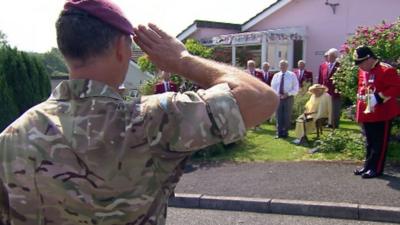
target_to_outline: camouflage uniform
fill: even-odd
[[[108,86],[92,80],[70,80],[62,83],[55,89],[48,100],[32,108],[7,128],[0,136],[1,161],[2,165],[0,170],[1,224],[50,224],[65,225],[88,224],[165,224],[168,197],[173,190],[181,174],[179,170],[181,161],[194,151],[221,141],[227,144],[243,137],[245,130],[240,112],[227,84],[221,84],[199,92],[169,93],[148,96],[126,102]]]

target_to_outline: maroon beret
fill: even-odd
[[[126,34],[132,35],[134,34],[132,25],[124,15],[121,9],[116,4],[109,0],[67,0],[64,6],[64,11],[69,9],[74,8],[84,11],[90,15],[97,18],[102,21],[112,26],[117,29]]]

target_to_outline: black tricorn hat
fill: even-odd
[[[355,65],[358,65],[369,58],[373,58],[376,59],[376,57],[375,55],[369,47],[364,45],[362,46],[358,46],[355,50],[353,56],[353,58]]]

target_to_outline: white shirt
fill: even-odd
[[[332,63],[328,63],[328,76],[330,74],[336,63],[336,61]]]
[[[284,93],[288,94],[290,96],[294,96],[298,93],[299,89],[299,84],[297,76],[292,72],[290,71],[286,71],[284,77],[284,88],[283,86]],[[274,91],[278,94],[279,94],[280,82],[281,82],[282,72],[280,71],[274,75],[271,82],[271,86]]]
[[[171,91],[169,89],[169,82],[165,81],[163,81],[164,85],[164,88],[165,92]]]

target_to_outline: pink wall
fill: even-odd
[[[205,28],[204,28],[199,28],[194,34],[190,35],[190,38],[198,39],[212,37],[214,36],[228,34],[237,33],[237,31],[236,30],[226,29]]]
[[[318,71],[318,67],[322,59],[321,53],[332,47],[340,49],[340,47],[359,25],[373,25],[379,23],[383,20],[391,22],[395,21],[400,15],[400,0],[328,0],[332,3],[340,3],[336,10],[336,14],[333,14],[331,7],[325,5],[325,0],[295,0],[290,3],[265,19],[249,29],[248,31],[253,31],[298,26],[303,26],[307,28],[306,47],[306,60],[308,69],[312,70],[315,75]]]

